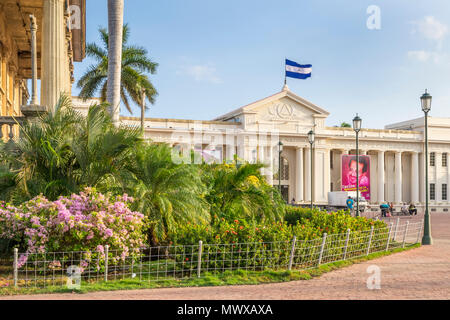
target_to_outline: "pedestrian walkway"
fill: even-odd
[[[141,300],[155,299],[186,300],[190,299],[197,300],[221,299],[236,300],[261,300],[288,299],[292,300],[309,299],[450,299],[450,214],[433,214],[432,219],[432,231],[434,239],[434,245],[419,248],[354,265],[325,274],[319,278],[309,280],[275,284],[253,285],[221,287],[158,289],[123,291],[90,293],[85,295],[69,294],[25,296],[16,296],[11,299],[115,299],[122,300],[126,299]],[[381,289],[369,290],[366,283],[369,276],[367,269],[371,264],[379,267],[381,271]],[[402,217],[401,219],[417,220],[424,217]]]

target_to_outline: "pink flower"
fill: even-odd
[[[105,235],[108,237],[112,237],[113,233],[114,232],[110,229],[106,229],[105,231]]]

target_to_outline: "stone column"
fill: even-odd
[[[419,201],[419,159],[418,152],[413,152],[411,156],[411,202],[414,203],[418,203]]]
[[[305,174],[305,180],[304,178],[305,183],[304,187],[305,193],[304,191],[305,196],[304,200],[306,201],[310,201],[311,199],[311,154],[309,146],[305,151],[305,156],[304,160],[305,168],[304,172]]]
[[[268,149],[269,159],[269,170],[268,179],[268,183],[273,186],[274,167],[274,159],[273,154],[274,156],[273,150],[273,146],[269,143]]]
[[[295,190],[295,198],[297,202],[299,202],[303,201],[303,148],[297,146],[296,151],[296,168],[295,173],[296,171],[296,177],[295,181],[296,185]]]
[[[326,149],[324,152],[324,166],[323,170],[324,174],[323,184],[323,200],[328,201],[328,193],[331,192],[331,165],[330,161],[331,153],[331,149]]]
[[[236,138],[234,130],[231,130],[227,129],[226,132],[225,136],[226,154],[226,160],[233,162],[234,160],[234,156],[236,153]]]
[[[449,156],[450,155],[448,152],[447,155],[447,200],[445,201],[449,202],[450,200],[449,194],[450,188],[450,164],[449,159],[450,161]]]
[[[378,202],[380,203],[385,201],[384,195],[385,193],[385,152],[383,151],[378,151],[378,191],[377,189]]]
[[[245,153],[245,144],[240,144],[238,143],[237,151],[237,155],[239,159],[240,160],[245,162],[246,158]]]
[[[42,48],[41,67],[41,104],[45,106],[50,110],[53,109],[62,93],[67,94],[70,92],[70,75],[67,71],[69,62],[67,54],[66,39],[66,30],[64,12],[64,6],[65,0],[45,0],[43,8]]]
[[[37,96],[37,54],[36,39],[37,29],[36,18],[32,15],[30,15],[31,28],[31,57],[32,79],[32,92],[31,105],[38,105]]]
[[[398,203],[402,203],[402,153],[397,151],[396,153],[395,151],[395,203],[400,204]]]
[[[434,173],[435,193],[435,201],[438,202],[442,199],[442,187],[439,174],[441,171],[441,167],[442,163],[441,154],[437,152],[435,152],[435,166]]]
[[[33,121],[38,117],[38,115],[47,112],[47,107],[39,105],[37,97],[37,39],[37,29],[36,18],[32,15],[30,15],[31,48],[31,58],[32,80],[32,93],[31,102],[29,106],[27,103],[28,98],[25,90],[23,90],[24,84],[21,84],[22,90],[22,99],[20,108],[21,112],[28,120]]]
[[[426,187],[425,176],[425,154],[426,153],[422,152],[420,154],[420,178],[419,176],[420,182],[420,188],[419,186],[420,194],[420,201],[421,203],[425,203],[426,195],[425,196],[426,192],[425,187]]]

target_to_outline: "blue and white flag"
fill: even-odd
[[[312,65],[310,64],[305,65],[301,65],[293,61],[286,59],[286,77],[289,77],[299,79],[306,79],[310,77],[311,77],[312,71]]]

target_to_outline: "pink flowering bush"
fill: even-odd
[[[134,200],[126,195],[111,198],[99,193],[94,189],[88,188],[83,192],[67,197],[61,197],[56,201],[51,202],[42,196],[37,197],[16,207],[0,203],[0,238],[14,240],[19,244],[23,253],[19,257],[19,267],[23,266],[33,254],[43,254],[47,252],[60,252],[83,251],[83,256],[80,262],[81,267],[85,266],[92,260],[96,261],[98,267],[104,255],[105,245],[109,245],[112,259],[116,261],[123,260],[128,257],[136,257],[144,244],[145,234],[143,230],[145,225],[145,217],[140,213],[131,211],[127,205]],[[61,261],[57,260],[50,263],[49,268],[61,268]]]

